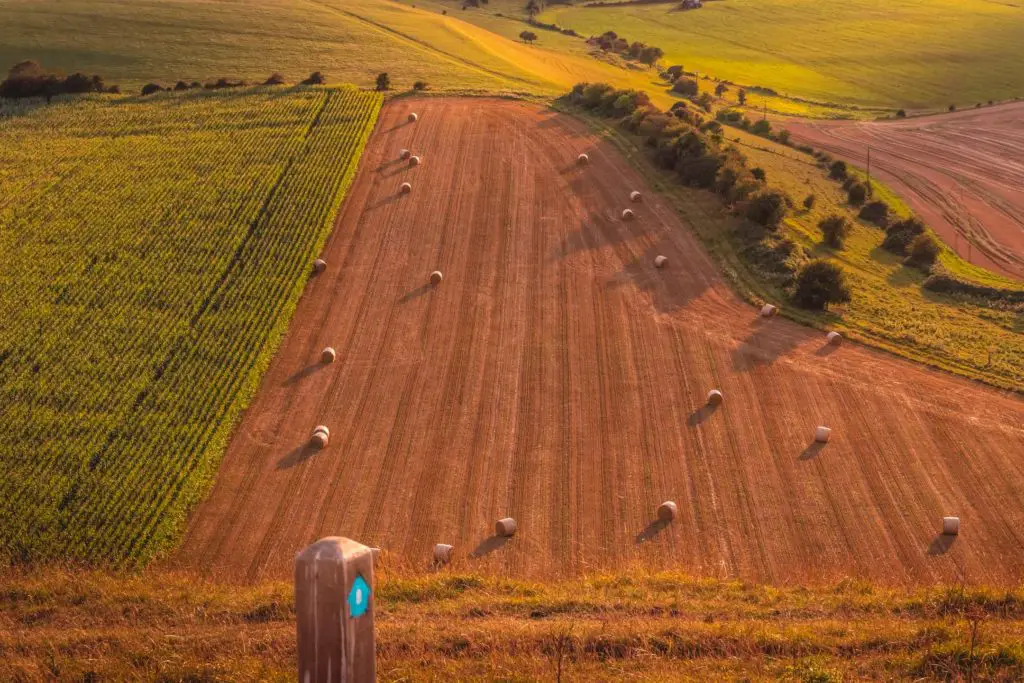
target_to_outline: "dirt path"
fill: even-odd
[[[827,151],[862,168],[866,166],[867,147],[871,147],[871,171],[903,197],[959,254],[972,262],[1021,280],[1024,276],[1024,102],[1020,102],[941,115],[884,122],[820,121],[785,121],[795,140]]]
[[[170,564],[243,580],[288,577],[295,551],[320,536],[340,534],[386,549],[388,562],[425,570],[435,542],[455,543],[459,567],[539,578],[634,566],[681,568],[697,574],[782,582],[829,580],[849,574],[897,583],[959,578],[998,583],[1024,580],[1024,401],[854,345],[825,348],[822,334],[780,319],[762,322],[724,286],[714,266],[672,209],[648,191],[633,223],[619,219],[630,191],[644,184],[619,154],[573,119],[515,102],[453,99],[401,99],[386,106],[327,248],[328,269],[308,285],[288,335],[232,440],[211,495],[194,514],[185,541]],[[657,504],[675,499],[681,518],[667,529],[651,524]],[[944,514],[960,514],[964,532],[951,544],[937,534]],[[521,533],[506,543],[491,536],[496,518],[516,517]],[[330,447],[314,454],[304,446],[315,424],[331,427]],[[816,424],[832,426],[834,440],[822,449],[810,444]],[[723,390],[726,402],[714,412],[702,407],[712,387]],[[423,157],[414,169],[395,159],[405,146]],[[319,351],[330,344],[339,352],[334,365],[318,365]],[[444,271],[444,282],[434,290],[425,283],[433,269]],[[658,253],[670,258],[664,271],[651,265]],[[591,165],[578,168],[574,158],[585,150]],[[414,185],[410,196],[396,194],[406,179]],[[412,109],[422,115],[418,124],[403,123]]]

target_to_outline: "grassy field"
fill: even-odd
[[[316,69],[325,73],[329,81],[372,87],[379,72],[389,72],[394,90],[408,90],[416,80],[426,80],[433,90],[452,92],[505,92],[544,96],[558,95],[580,80],[605,80],[621,86],[665,90],[653,71],[620,68],[587,56],[580,40],[546,32],[539,45],[528,46],[515,38],[525,25],[517,21],[492,17],[481,26],[462,20],[473,13],[436,5],[428,9],[381,0],[352,3],[341,0],[225,0],[210,2],[193,0],[0,0],[0,66],[31,58],[55,69],[96,73],[133,91],[150,80],[170,85],[180,79],[206,81],[222,77],[260,81],[279,71],[294,83]],[[658,101],[666,107],[672,100],[662,92]]]
[[[818,682],[873,679],[1018,680],[1024,673],[1024,596],[1019,592],[956,587],[901,591],[850,581],[818,587],[780,588],[637,571],[629,575],[596,576],[572,582],[536,584],[448,573],[410,578],[384,571],[376,579],[377,670],[380,680],[786,680]],[[289,583],[241,587],[197,582],[191,577],[157,573],[125,578],[93,573],[65,574],[49,570],[31,576],[7,575],[0,580],[0,679],[9,680],[293,680],[296,666],[294,600]]]
[[[597,35],[607,30],[663,48],[666,61],[741,84],[766,87],[789,96],[856,105],[932,109],[1024,96],[1024,77],[1019,66],[1024,60],[1024,7],[1016,3],[981,0],[851,0],[825,3],[819,0],[730,0],[706,3],[699,11],[679,11],[673,3],[599,8],[550,4],[539,20],[572,28],[584,35]]]
[[[315,254],[325,240],[382,103],[380,95],[347,88],[276,88],[119,98],[102,96],[38,107],[4,105],[0,125],[0,319],[0,556],[18,560],[71,558],[117,564],[143,562],[175,542],[189,506],[205,494],[237,416],[247,402],[288,323]]]
[[[982,305],[922,289],[925,273],[902,264],[902,258],[880,248],[885,232],[857,219],[856,212],[847,204],[841,186],[828,178],[810,155],[734,128],[726,128],[726,137],[740,147],[749,160],[749,166],[765,169],[769,185],[789,193],[796,206],[783,224],[782,231],[813,258],[832,258],[846,269],[853,301],[829,312],[815,313],[788,305],[788,293],[770,285],[750,271],[738,254],[741,246],[734,236],[738,219],[724,211],[721,200],[708,192],[679,186],[677,181],[654,168],[636,140],[601,120],[590,119],[595,126],[604,129],[654,186],[667,193],[740,292],[750,300],[782,303],[785,315],[817,327],[839,330],[850,337],[942,369],[1019,391],[1024,387],[1024,338],[1020,310]],[[939,259],[944,267],[962,278],[992,286],[1021,290],[1024,285],[977,268],[944,247]],[[855,226],[842,251],[824,247],[818,221],[835,213],[848,216]],[[878,194],[905,216],[910,211],[881,185]],[[805,210],[800,204],[808,194],[814,194],[818,200],[812,211]]]

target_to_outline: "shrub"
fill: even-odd
[[[816,197],[814,194],[810,194],[803,200],[803,205],[806,210],[812,210],[815,205],[816,201]]]
[[[745,105],[746,99],[746,93],[744,89],[740,89],[737,94],[739,105]]]
[[[189,89],[189,85],[183,81],[179,81],[175,84],[174,89],[176,91],[184,91]]]
[[[754,123],[750,128],[751,132],[757,135],[766,136],[770,135],[771,131],[771,124],[765,119],[761,119]]]
[[[144,96],[159,92],[163,89],[159,84],[153,83],[147,83],[141,90],[141,94]]]
[[[317,71],[312,73],[309,77],[301,82],[302,85],[317,85],[325,83],[325,77],[321,72]]]
[[[715,94],[717,97],[721,97],[728,91],[728,87],[723,83],[719,83],[715,89]]]
[[[418,80],[413,83],[413,90],[418,91],[424,91],[429,88],[429,84],[426,81]]]
[[[688,78],[679,77],[674,83],[672,89],[673,92],[686,96],[697,96],[699,89],[697,82]]]
[[[714,186],[722,162],[720,157],[716,155],[707,155],[705,156],[686,156],[680,159],[676,168],[681,180],[688,185],[704,188]]]
[[[847,164],[841,160],[835,160],[829,167],[829,177],[836,180],[845,180],[848,176]]]
[[[866,185],[860,182],[853,182],[848,189],[848,201],[851,205],[858,206],[862,205],[866,200],[868,191]]]
[[[747,210],[747,217],[754,222],[771,230],[775,230],[785,217],[787,211],[785,198],[782,193],[775,190],[770,190],[759,194],[751,200]]]
[[[950,104],[948,108],[949,113],[950,112],[954,112],[956,109],[956,105],[954,104]]]
[[[906,118],[906,114],[907,115],[905,110],[901,108],[896,112],[896,116],[899,118]]]
[[[825,260],[815,260],[805,265],[799,272],[796,279],[796,287],[793,298],[799,306],[815,310],[827,310],[830,303],[844,303],[850,301],[850,292],[846,283],[844,271],[837,265]]]
[[[268,86],[272,86],[281,85],[285,84],[285,80],[283,75],[279,73],[275,72],[262,84]]]
[[[879,227],[884,228],[888,226],[890,217],[890,211],[888,205],[884,202],[876,200],[865,204],[858,213],[858,217]]]
[[[848,236],[851,228],[849,220],[843,215],[833,214],[820,221],[818,225],[824,236],[824,243],[836,249],[841,249],[847,236]]]
[[[788,146],[791,144],[791,135],[789,131],[784,129],[778,131],[775,139],[781,144]]]
[[[906,254],[909,246],[917,236],[925,233],[925,227],[922,221],[914,216],[891,224],[886,231],[886,237],[883,241],[882,247],[887,250],[899,254]]]
[[[389,74],[386,72],[381,72],[376,78],[376,91],[383,91],[390,90],[391,84]]]
[[[536,33],[529,31],[524,30],[519,34],[519,38],[525,42],[532,44],[538,37]]]
[[[935,262],[938,256],[940,249],[938,241],[931,235],[926,232],[916,236],[910,244],[909,249],[909,255],[905,261],[906,264],[916,267],[927,272]]]
[[[757,167],[751,168],[751,173],[754,178],[760,181],[766,181],[766,173],[763,168]]]
[[[682,75],[683,71],[683,66],[679,65],[673,65],[666,68],[666,73],[669,77],[669,80],[675,81],[677,79]]]

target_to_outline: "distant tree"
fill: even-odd
[[[864,183],[858,182],[854,182],[848,189],[848,201],[851,205],[860,206],[865,202],[868,195],[868,188]]]
[[[925,232],[925,225],[918,217],[911,217],[890,224],[886,231],[886,236],[882,244],[883,248],[896,254],[906,254],[908,248],[915,238]]]
[[[688,96],[696,96],[699,90],[697,82],[687,78],[679,77],[674,83],[671,90],[676,93]]]
[[[270,86],[281,85],[285,83],[285,79],[283,75],[279,73],[275,72],[265,81],[263,85]]]
[[[745,105],[746,99],[746,93],[744,89],[740,89],[737,94],[739,105]]]
[[[673,65],[668,67],[666,71],[671,81],[675,81],[677,79],[682,75],[683,71],[683,65]]]
[[[185,82],[180,80],[175,84],[174,89],[176,91],[184,91],[189,89],[189,85]]]
[[[164,89],[158,84],[154,83],[147,83],[141,90],[141,94],[144,96],[152,94],[160,91]]]
[[[715,89],[715,94],[717,97],[721,97],[728,91],[728,87],[723,83],[719,83]]]
[[[913,266],[926,271],[930,269],[937,259],[940,249],[938,241],[931,235],[925,232],[916,236],[910,244],[909,249],[909,255],[905,261],[906,264]]]
[[[309,77],[301,82],[301,85],[317,85],[325,83],[325,77],[321,72],[317,71],[312,73],[311,73]]]
[[[954,112],[956,109],[956,105],[954,104],[950,104],[948,108],[949,113],[950,112]]]
[[[766,173],[763,168],[757,167],[751,168],[751,175],[756,179],[760,181],[766,181]]]
[[[754,222],[771,230],[775,230],[783,220],[787,212],[787,203],[783,194],[775,190],[769,190],[754,197],[750,202],[747,209],[747,217]]]
[[[829,168],[829,177],[836,180],[845,180],[848,176],[848,170],[845,161],[837,160],[832,162]]]
[[[376,78],[376,91],[385,91],[390,89],[391,85],[389,74],[386,72],[381,72]]]
[[[751,125],[751,132],[757,135],[766,136],[770,135],[771,131],[771,127],[770,122],[765,119],[760,119]]]
[[[525,42],[533,44],[532,43],[538,39],[537,34],[531,31],[524,30],[519,34],[519,38]]]
[[[653,46],[647,46],[642,49],[638,57],[640,61],[648,65],[653,65],[664,56],[664,52],[661,48]]]
[[[818,227],[821,229],[824,237],[823,241],[827,245],[837,249],[841,249],[847,236],[848,236],[851,228],[849,220],[844,216],[837,214],[833,214],[819,221]]]
[[[846,281],[845,272],[837,265],[827,260],[815,260],[802,267],[797,276],[793,300],[802,307],[817,310],[826,310],[830,304],[850,302],[851,296]]]
[[[416,80],[413,85],[413,90],[418,91],[424,91],[429,88],[429,84],[425,81],[421,80]]]
[[[803,205],[806,210],[812,210],[815,205],[816,201],[816,196],[813,194],[808,194],[803,201]]]
[[[882,201],[873,201],[864,205],[858,214],[859,218],[874,224],[884,229],[888,225],[890,216],[890,210],[887,204]]]
[[[896,116],[899,118],[906,118],[907,115],[905,110],[901,108],[896,112]]]
[[[781,129],[776,133],[775,139],[781,144],[789,146],[791,142],[791,135],[789,131],[785,129]]]

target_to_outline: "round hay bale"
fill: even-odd
[[[581,153],[577,158],[577,165],[586,165],[589,161],[589,156],[585,153]]]
[[[778,310],[777,307],[771,304],[765,304],[762,308],[760,312],[760,316],[768,318],[772,317],[776,315]]]
[[[436,286],[442,282],[443,278],[443,274],[439,271],[433,271],[430,275],[430,281],[431,285]]]
[[[945,535],[958,535],[959,531],[960,521],[959,517],[952,516],[943,517],[943,529],[942,533]]]
[[[707,397],[707,404],[713,406],[721,404],[723,400],[723,395],[721,391],[716,389],[709,390]]]
[[[420,164],[421,160],[419,156],[411,156],[408,162],[410,167],[414,167]]]
[[[497,521],[495,527],[495,532],[497,536],[506,537],[511,537],[516,533],[517,525],[513,518],[504,518]]]
[[[310,445],[314,448],[320,450],[326,448],[329,442],[329,436],[323,432],[314,432],[310,440]]]
[[[677,504],[673,501],[665,501],[658,507],[657,512],[658,519],[663,522],[670,522],[674,520],[678,513]]]
[[[329,438],[330,434],[328,426],[323,425],[319,425],[314,429],[314,433],[322,433]]]
[[[826,443],[830,440],[831,429],[825,426],[818,426],[815,431],[815,442],[822,443]]]
[[[662,255],[658,255],[654,260],[654,264],[656,268],[662,268],[666,265],[668,260],[666,256]]]
[[[329,364],[334,362],[336,358],[336,351],[331,347],[325,347],[321,353],[321,362],[325,364]]]
[[[642,199],[642,194],[638,191],[635,190],[630,193],[630,200],[633,202],[640,202]]]
[[[453,556],[454,547],[451,545],[438,543],[434,546],[433,557],[436,564],[441,565],[449,563]]]
[[[622,212],[622,219],[625,221],[629,221],[633,220],[635,216],[634,212],[630,209],[624,209]]]
[[[418,121],[418,114],[414,112],[408,115],[408,121],[411,123]]]
[[[411,156],[411,151],[407,149],[401,149],[400,152],[400,159],[405,160],[409,159]]]
[[[411,183],[407,182],[403,182],[400,187],[400,192],[403,194],[407,194],[411,192],[412,188]]]
[[[326,269],[327,263],[322,259],[317,258],[313,263],[313,272],[317,274],[322,273]]]
[[[831,345],[838,346],[842,344],[843,338],[841,334],[835,331],[830,331],[827,336],[827,343]]]

